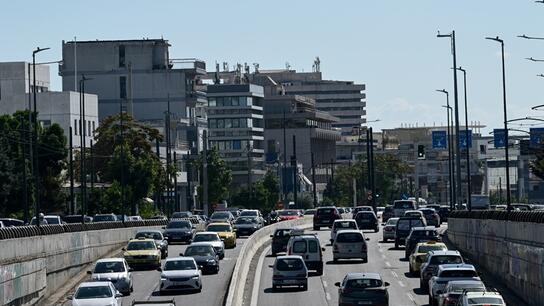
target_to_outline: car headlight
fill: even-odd
[[[199,277],[200,276],[196,275],[191,278],[192,279],[199,279]]]
[[[168,281],[168,278],[162,277],[159,279],[162,281]]]
[[[207,261],[208,263],[212,263],[215,262],[215,259],[208,259]]]

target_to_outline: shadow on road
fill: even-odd
[[[365,263],[365,261],[363,260],[344,260],[340,261],[336,261],[338,262],[331,261],[327,261],[326,264],[329,265],[345,265],[358,264]]]
[[[416,295],[427,295],[427,292],[424,290],[420,288],[414,288],[413,291]]]
[[[406,278],[418,278],[420,277],[416,274],[412,274],[408,272],[405,272],[404,274]]]
[[[168,291],[167,293],[161,294],[161,292],[159,291],[154,291],[152,294],[152,296],[157,297],[173,297],[183,295],[183,296],[188,295],[192,295],[200,293],[197,291],[199,290],[181,290],[177,291]]]
[[[264,293],[284,293],[293,292],[297,292],[308,291],[301,288],[293,287],[288,287],[286,288],[280,288],[276,289],[270,288],[266,288],[264,291]]]

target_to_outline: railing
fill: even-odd
[[[448,218],[473,219],[481,219],[500,220],[518,222],[523,222],[544,223],[544,211],[536,210],[538,211],[514,211],[510,212],[502,210],[489,210],[467,211],[464,210],[460,211],[454,211],[450,212]]]

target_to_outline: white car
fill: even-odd
[[[473,265],[465,264],[444,264],[438,266],[438,271],[437,275],[432,277],[429,281],[429,304],[432,306],[437,306],[439,297],[444,291],[449,281],[462,280],[468,280],[479,281],[481,280],[478,274]]]
[[[199,270],[195,260],[191,257],[176,257],[174,258],[170,258],[166,260],[163,267],[158,269],[161,273],[160,278],[160,293],[162,294],[167,291],[194,290],[201,293],[202,287],[201,271]]]
[[[338,219],[340,220],[335,220],[331,229],[331,236],[330,240],[331,244],[333,243],[336,238],[337,232],[341,230],[345,230],[350,229],[357,230],[359,229],[355,220],[353,219]]]
[[[99,281],[97,282],[84,282],[79,285],[75,293],[72,297],[68,298],[72,300],[72,306],[102,306],[106,305],[115,306],[120,306],[121,304],[120,299],[123,295],[115,289],[114,285],[110,282]]]
[[[197,242],[206,242],[211,244],[215,250],[218,255],[220,259],[223,259],[225,255],[225,247],[224,243],[216,232],[199,232],[194,235],[192,242],[196,243]]]
[[[495,292],[467,292],[462,295],[457,305],[464,306],[482,305],[491,306],[502,306],[506,305],[502,297],[499,293]]]
[[[368,257],[366,240],[361,231],[357,230],[343,230],[339,231],[333,244],[333,261],[336,262],[340,259],[362,259],[365,263],[368,261]]]
[[[124,258],[107,258],[98,260],[93,270],[86,272],[91,275],[91,280],[96,281],[108,281],[112,283],[118,291],[122,292],[123,294],[128,295],[133,291],[133,285],[132,270]]]

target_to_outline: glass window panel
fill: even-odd
[[[232,106],[238,106],[239,104],[239,97],[232,97]]]
[[[208,105],[214,107],[216,106],[216,99],[214,98],[209,98],[208,101]]]
[[[239,128],[240,126],[240,119],[232,119],[232,128]]]
[[[220,97],[216,98],[216,105],[219,106],[223,106],[224,102],[224,98]]]
[[[232,128],[232,120],[234,119],[225,119],[225,128]]]
[[[238,150],[242,149],[241,148],[241,141],[239,140],[233,140],[232,145],[233,149]]]
[[[223,119],[217,119],[217,128],[223,128],[225,127],[225,123]]]

